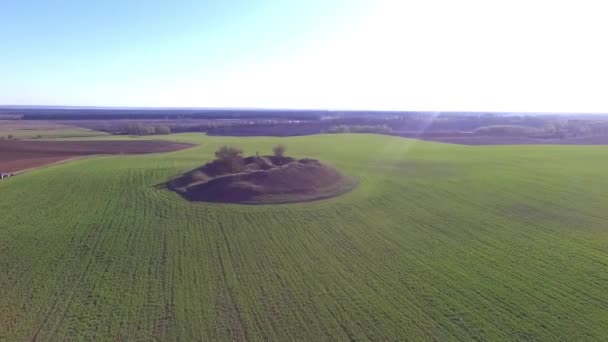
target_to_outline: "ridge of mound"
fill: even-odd
[[[335,169],[325,165],[317,160],[306,158],[298,160],[290,157],[262,156],[245,157],[237,172],[231,172],[232,165],[224,161],[216,160],[186,173],[180,177],[169,182],[168,187],[190,201],[254,204],[287,203],[317,200],[337,196],[350,190],[357,184],[353,179],[345,176]]]

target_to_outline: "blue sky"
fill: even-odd
[[[608,101],[605,96],[608,54],[604,42],[608,27],[599,1],[458,1],[318,1],[47,1],[7,0],[0,2],[0,104],[128,106],[164,106],[440,110],[566,111],[608,112]]]

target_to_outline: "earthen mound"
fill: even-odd
[[[254,156],[241,159],[237,162],[233,161],[216,160],[191,171],[169,182],[169,188],[177,192],[190,201],[255,204],[284,203],[316,200],[336,196],[346,192],[353,188],[356,182],[351,178],[345,176],[337,170],[314,159],[307,158],[298,160],[290,157],[264,156]]]

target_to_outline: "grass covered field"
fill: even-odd
[[[92,130],[85,128],[68,125],[49,121],[35,120],[31,121],[25,120],[0,120],[0,139],[7,139],[11,138],[22,139],[61,139],[65,138],[94,137],[106,136],[110,134],[105,132]]]
[[[101,157],[60,164],[26,173],[0,183],[0,340],[293,340],[546,340],[604,340],[608,332],[608,146],[460,146],[373,135],[326,135],[286,138],[236,138],[183,134],[164,138],[197,143],[202,146],[165,154]],[[285,144],[291,156],[317,158],[359,180],[358,188],[340,197],[316,202],[258,206],[193,203],[166,189],[162,183],[211,159],[218,145],[236,144],[248,154],[267,152],[278,142]]]

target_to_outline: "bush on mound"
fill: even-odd
[[[179,193],[185,198],[191,201],[258,204],[269,203],[281,203],[307,201],[332,197],[346,192],[354,187],[356,181],[345,176],[335,169],[325,165],[317,160],[307,158],[298,160],[276,153],[272,156],[252,156],[244,158],[238,157],[240,167],[235,171],[233,158],[219,158],[187,173],[169,182],[169,188]]]

